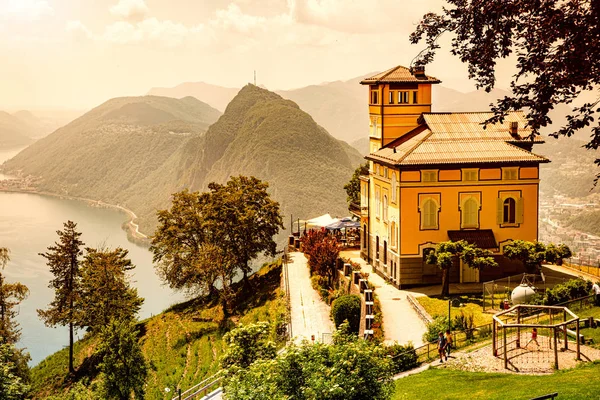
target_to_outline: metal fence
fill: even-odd
[[[564,261],[562,266],[570,269],[586,273],[590,275],[596,276],[600,278],[600,270],[599,265],[591,265],[591,263],[580,262],[580,263],[574,262],[576,261],[570,258],[568,262]]]
[[[512,291],[524,281],[531,286],[535,287],[537,292],[544,292],[548,289],[550,289],[559,284],[563,283],[571,278],[560,277],[548,275],[525,274],[525,273],[500,279],[489,281],[483,283],[483,294],[482,307],[484,312],[487,310],[498,310],[502,309],[504,300],[511,300]]]

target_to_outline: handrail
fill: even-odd
[[[181,397],[182,400],[187,400],[192,399],[202,392],[205,391],[219,383],[223,379],[222,375],[221,377],[218,377],[212,381],[199,388],[193,393],[185,397]],[[188,391],[190,390],[189,388]]]
[[[179,394],[172,398],[174,400],[178,399],[183,398],[183,396],[194,390],[198,387],[202,385],[205,385],[207,381],[214,380],[215,380],[217,376],[219,380],[223,378],[222,377],[218,377],[221,373],[221,371],[218,372],[206,378],[197,384],[191,387],[185,391],[180,394]]]

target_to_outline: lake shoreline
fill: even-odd
[[[75,200],[84,202],[90,206],[95,207],[116,209],[121,211],[126,214],[128,219],[120,227],[126,232],[128,240],[135,244],[147,247],[150,247],[150,238],[139,230],[139,226],[135,221],[138,217],[133,211],[122,206],[104,202],[103,201],[80,197],[54,193],[52,192],[40,191],[28,188],[26,189],[15,187],[2,187],[0,184],[0,192],[9,193],[17,193],[34,194],[59,198],[69,200]]]

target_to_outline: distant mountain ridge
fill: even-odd
[[[0,111],[0,149],[19,147],[28,145],[37,139],[47,135],[55,130],[67,121],[64,115],[40,116],[28,110],[22,110],[12,113],[4,111]],[[58,111],[57,114],[62,114]]]
[[[284,215],[305,218],[328,212],[337,215],[347,214],[346,196],[343,188],[362,158],[356,150],[330,135],[294,103],[264,89],[248,84],[232,100],[222,115],[215,109],[192,97],[177,99],[154,96],[112,99],[34,144],[3,165],[4,171],[37,177],[39,190],[99,200],[128,207],[139,215],[141,231],[152,233],[156,223],[156,209],[168,207],[172,193],[183,189],[204,190],[211,181],[223,183],[232,175],[253,175],[270,183],[270,193],[281,205]]]

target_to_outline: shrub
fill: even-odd
[[[332,304],[331,312],[336,327],[338,327],[346,320],[348,321],[351,332],[358,334],[360,325],[361,307],[361,300],[359,296],[355,295],[344,295],[335,300]]]
[[[386,347],[386,352],[392,361],[392,367],[394,374],[412,369],[418,366],[418,357],[415,350],[414,346],[410,343],[405,346],[396,343]]]
[[[448,328],[448,317],[439,315],[434,317],[434,319],[431,323],[427,324],[427,331],[423,335],[423,341],[428,342],[432,342],[438,339],[439,332],[445,332]]]
[[[555,286],[551,289],[546,290],[544,297],[544,305],[553,305],[565,302],[589,295],[591,289],[592,283],[589,281],[581,279],[572,279],[561,284]]]
[[[474,317],[472,313],[468,313],[466,314],[461,310],[459,315],[456,316],[452,324],[453,329],[457,329],[461,331],[465,332],[467,340],[471,340],[474,339],[474,332],[475,326],[474,321]]]

